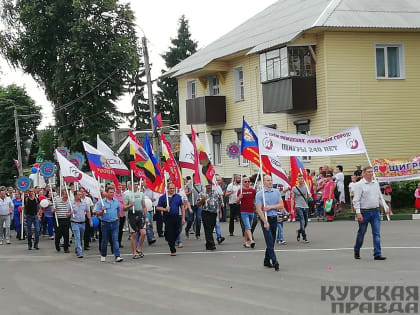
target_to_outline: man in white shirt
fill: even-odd
[[[360,259],[360,248],[362,247],[365,233],[370,222],[373,236],[374,254],[374,260],[385,260],[386,258],[381,255],[380,234],[380,215],[379,204],[381,202],[387,214],[389,214],[389,209],[383,199],[380,190],[378,182],[373,179],[373,167],[365,167],[363,170],[363,178],[353,186],[353,191],[354,195],[353,200],[353,204],[356,214],[357,219],[359,224],[359,228],[357,234],[356,243],[354,247],[354,255],[355,259]]]
[[[14,207],[11,198],[7,197],[5,188],[0,189],[0,245],[3,245],[3,239],[5,236],[6,242],[6,244],[10,244],[10,216],[13,212]],[[3,229],[4,224],[5,225],[5,229]]]
[[[241,179],[239,175],[235,175],[234,178],[233,182],[228,185],[226,191],[225,196],[229,198],[230,219],[229,224],[229,230],[230,236],[233,236],[234,230],[234,222],[236,216],[240,219],[240,205],[236,203],[237,196],[237,192],[240,190],[241,184],[240,186],[241,180]],[[241,221],[241,228],[243,224],[241,220],[240,223]]]

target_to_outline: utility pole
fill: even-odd
[[[23,172],[22,163],[23,163],[22,158],[21,147],[20,143],[20,139],[19,128],[17,111],[15,105],[14,114],[15,125],[16,135],[16,140],[18,156],[19,167],[18,168],[19,177],[23,176]]]
[[[144,35],[142,38],[142,47],[144,59],[147,82],[148,98],[148,102],[150,113],[150,119],[152,134],[152,144],[159,161],[160,159],[159,144],[157,132],[154,125],[153,120],[154,115],[155,111],[153,97],[152,85],[151,74],[147,44],[147,40]]]

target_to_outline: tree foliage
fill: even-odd
[[[177,37],[171,40],[171,45],[168,51],[161,55],[165,62],[167,69],[170,69],[183,60],[195,53],[197,49],[197,42],[191,39],[191,34],[189,30],[189,22],[183,14],[179,19]],[[169,119],[172,125],[173,124],[179,123],[179,109],[178,88],[177,79],[175,78],[161,77],[158,82],[159,91],[158,91],[156,99],[156,106],[157,112],[162,112],[162,119]],[[162,74],[166,72],[166,70],[162,70]]]
[[[16,107],[18,118],[21,148],[23,160],[25,161],[25,150],[23,149],[24,143],[33,138],[36,133],[36,130],[41,120],[41,110],[39,106],[36,106],[34,101],[29,97],[24,89],[15,85],[11,85],[7,87],[0,87],[0,138],[2,139],[0,142],[0,184],[5,185],[11,185],[15,182],[18,172],[13,160],[18,158],[15,131],[14,110]]]
[[[54,159],[54,152],[55,150],[58,146],[56,139],[54,128],[52,126],[48,126],[46,129],[42,130],[39,131],[38,142],[38,150],[43,152],[43,157],[44,161],[53,161]]]
[[[110,131],[116,128],[122,117],[115,104],[119,97],[127,90],[129,82],[139,67],[140,58],[137,48],[137,38],[133,21],[134,16],[129,4],[123,4],[118,0],[58,0],[54,1],[28,0],[2,0],[3,6],[2,17],[6,28],[0,35],[0,47],[3,54],[13,66],[22,68],[25,72],[31,74],[40,85],[44,87],[47,96],[54,106],[57,132],[60,144],[67,146],[73,151],[81,150],[81,141],[95,142],[96,135],[107,137]],[[102,13],[115,14],[114,18],[107,17]]]

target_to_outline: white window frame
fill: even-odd
[[[187,83],[187,99],[193,99],[197,97],[197,82],[194,78],[193,80],[188,80]]]
[[[235,100],[236,102],[240,102],[245,100],[244,95],[245,91],[244,90],[244,74],[242,65],[234,68],[234,86]],[[242,71],[242,79],[240,78],[240,74]]]
[[[212,96],[219,96],[220,94],[220,82],[217,76],[215,75],[208,77],[209,95]],[[217,85],[213,85],[213,79],[216,79],[217,81]],[[215,87],[217,87],[217,95],[215,92]]]
[[[404,80],[405,78],[405,52],[404,45],[401,43],[375,43],[374,47],[375,65],[375,76],[377,80]],[[398,77],[388,77],[388,67],[387,48],[389,48],[390,47],[395,47],[399,48],[399,58],[400,76]],[[377,54],[376,52],[377,48],[383,48],[384,50],[384,58],[385,76],[383,77],[378,77],[377,60]]]

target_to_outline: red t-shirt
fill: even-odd
[[[254,211],[254,202],[256,194],[256,190],[252,188],[243,188],[242,191],[243,198],[242,198],[240,206],[240,211],[242,212],[253,213]],[[241,193],[240,189],[239,188],[237,195],[238,197]]]

